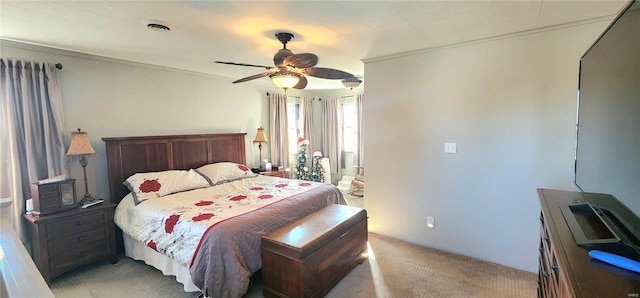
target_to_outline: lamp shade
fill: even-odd
[[[277,87],[285,89],[285,90],[292,87],[296,86],[297,85],[300,79],[299,77],[287,71],[282,71],[277,73],[270,75],[270,77],[272,81]]]
[[[66,154],[67,156],[90,155],[95,155],[96,153],[92,147],[89,141],[87,132],[83,132],[79,128],[77,132],[72,132],[72,138],[70,146]]]
[[[256,143],[266,143],[267,141],[266,134],[265,136],[264,128],[260,127],[257,130],[256,136],[253,142]]]

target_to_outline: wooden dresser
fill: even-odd
[[[640,297],[640,273],[626,270],[595,260],[591,259],[588,253],[591,249],[577,245],[561,211],[560,207],[570,204],[581,203],[588,201],[596,205],[607,204],[607,208],[615,208],[616,204],[621,205],[613,197],[596,193],[594,197],[585,197],[582,193],[578,192],[544,189],[538,189],[542,210],[540,217],[541,226],[539,246],[539,260],[538,297]],[[637,221],[630,219],[632,223]]]
[[[66,211],[45,216],[24,215],[27,221],[31,235],[32,257],[35,263],[46,282],[50,284],[53,278],[68,271],[89,263],[108,258],[113,264],[117,261],[113,215],[115,204],[104,202],[104,203],[86,208],[78,208],[70,211]]]

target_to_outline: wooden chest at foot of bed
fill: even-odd
[[[262,237],[262,271],[263,291],[266,297],[322,297],[356,266],[367,259],[367,214],[365,209],[335,204],[324,208]]]

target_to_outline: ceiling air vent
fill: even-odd
[[[148,28],[153,30],[163,32],[167,32],[173,30],[175,30],[175,26],[167,22],[156,20],[144,20],[143,19],[142,24]]]

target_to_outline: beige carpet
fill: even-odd
[[[357,267],[330,291],[327,297],[534,297],[536,293],[536,274],[513,269],[482,261],[415,245],[370,233],[369,238],[369,259]],[[164,275],[159,271],[140,262],[121,256],[117,264],[99,263],[72,271],[53,280],[51,288],[56,297],[133,297],[137,298],[156,297],[197,297],[198,293],[185,293],[174,277]],[[248,291],[245,297],[262,297],[261,277],[259,273],[253,277]]]
[[[536,274],[505,267],[499,265],[412,244],[375,234],[369,233],[369,259],[352,271],[328,293],[327,297],[403,297],[536,297]],[[158,297],[198,297],[200,293],[185,293],[182,286],[171,276],[164,276],[159,270],[121,255],[118,264],[98,263],[72,271],[53,280],[51,288],[56,297],[92,297],[96,298],[117,297],[153,298]],[[262,293],[261,272],[257,272],[252,278],[246,297],[251,298],[263,297]],[[363,207],[364,198],[345,195],[350,206]]]
[[[346,194],[344,195],[348,203],[348,205],[361,208],[364,208],[364,197],[351,196],[351,195]]]
[[[327,297],[536,297],[537,274],[518,270],[479,260],[416,245],[370,233],[369,238],[369,260],[356,268],[331,291]]]

